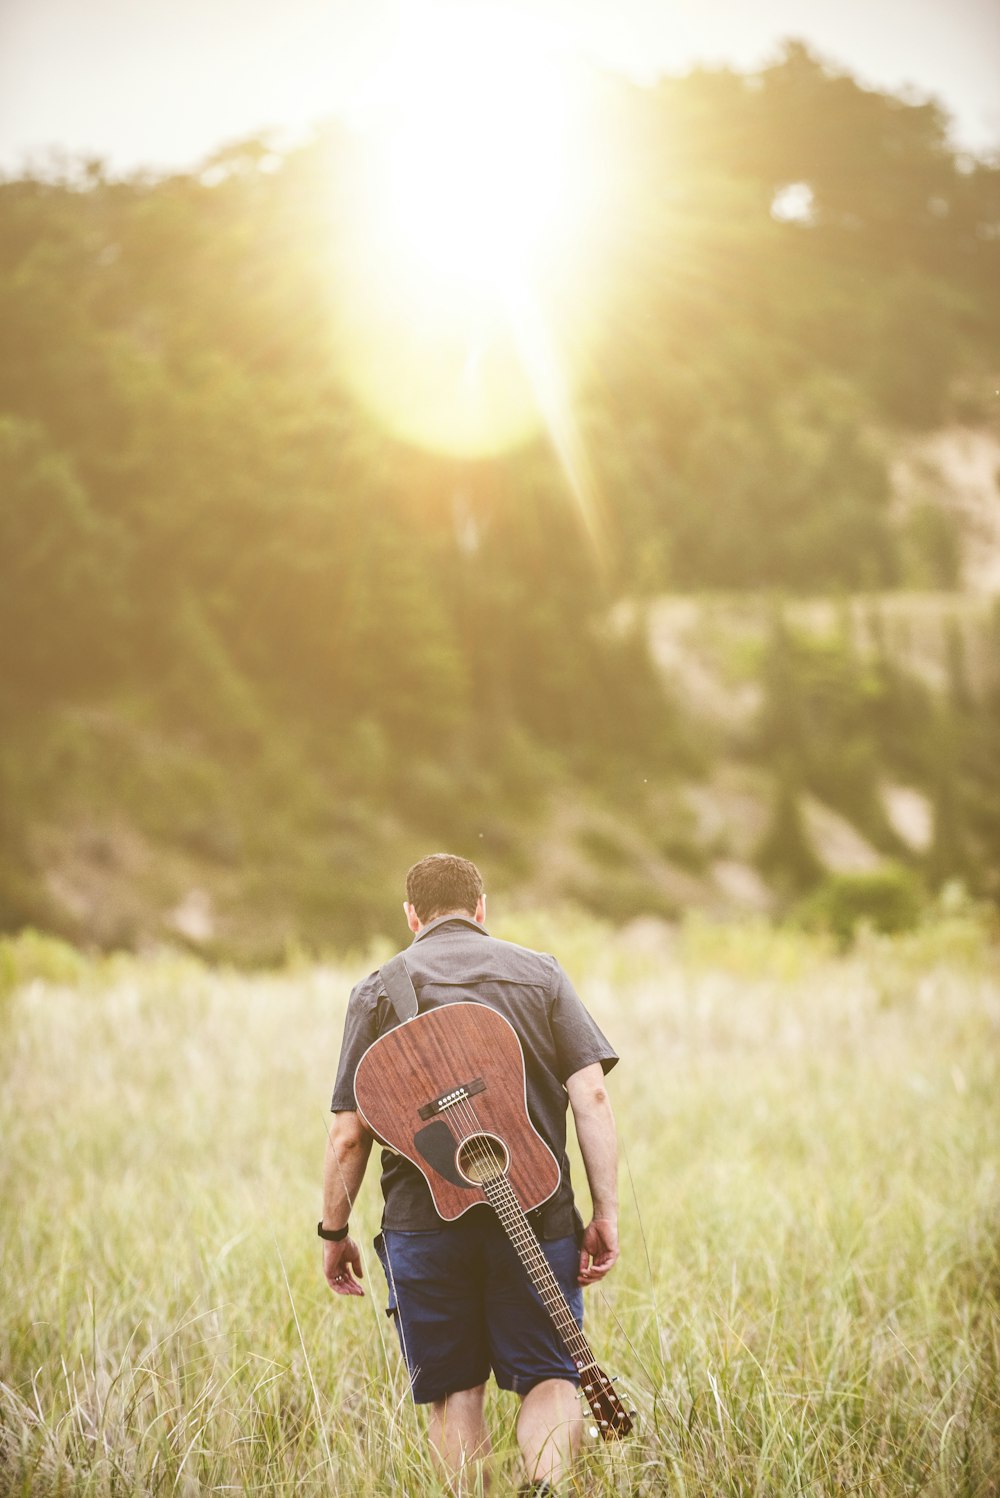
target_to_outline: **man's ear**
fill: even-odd
[[[486,916],[486,896],[484,892],[478,899],[476,909],[474,915],[474,919],[480,924],[485,924]]]
[[[422,924],[417,916],[415,908],[411,903],[404,901],[403,906],[404,913],[407,919],[408,926],[412,933],[417,934],[421,928]]]

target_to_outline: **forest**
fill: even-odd
[[[814,796],[861,828],[904,893],[928,898],[958,879],[977,898],[1000,899],[1000,611],[987,599],[980,628],[993,672],[970,674],[962,630],[949,632],[946,687],[936,692],[878,644],[878,599],[912,590],[960,593],[964,538],[959,517],[932,496],[900,507],[890,477],[897,444],[943,428],[997,431],[1000,370],[1000,162],[957,153],[940,106],[871,90],[793,41],[757,73],[702,69],[647,89],[605,77],[595,83],[604,213],[586,257],[600,268],[600,294],[569,272],[541,290],[572,361],[574,433],[586,461],[586,515],[548,431],[491,455],[429,450],[388,429],[360,393],[351,331],[352,233],[364,211],[364,164],[351,131],[335,121],[307,143],[280,151],[265,136],[226,147],[195,172],[114,178],[95,160],[0,183],[0,716],[0,930],[33,926],[112,948],[163,936],[163,912],[205,884],[218,913],[205,949],[270,961],[292,942],[356,944],[390,928],[405,864],[433,846],[471,853],[503,889],[529,888],[547,854],[537,833],[556,804],[586,800],[696,874],[707,853],[685,829],[672,788],[708,778],[721,758],[758,768],[774,782],[770,822],[750,857],[787,912],[830,882],[803,829],[802,797]],[[742,667],[760,689],[760,711],[737,732],[707,731],[649,649],[647,607],[677,595],[764,597],[772,624]],[[626,877],[628,837],[590,833],[591,868],[557,894],[615,918],[678,912],[649,871]],[[796,599],[870,597],[876,649],[861,651],[848,630],[819,643],[793,625]],[[922,852],[903,845],[878,797],[887,779],[918,788],[934,808],[934,835]],[[96,888],[142,884],[142,903],[109,893],[97,914],[75,895],[84,866]]]

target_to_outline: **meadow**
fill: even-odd
[[[993,938],[977,919],[960,913],[902,938],[863,937],[844,954],[819,937],[748,926],[639,927],[619,936],[581,919],[511,920],[496,932],[558,953],[623,1058],[611,1081],[622,1141],[622,1260],[603,1289],[588,1292],[589,1332],[605,1367],[621,1375],[639,1415],[637,1436],[616,1451],[590,1446],[577,1479],[581,1494],[866,1494],[986,1495],[1000,1493],[1000,1155],[1000,967]],[[381,1205],[373,1168],[353,1218],[366,1251],[367,1298],[335,1302],[322,1279],[315,1229],[327,1112],[348,988],[383,952],[247,975],[172,953],[88,959],[30,934],[0,945],[3,1173],[0,1488],[4,1494],[92,1495],[229,1493],[419,1495],[441,1492],[422,1449],[371,1243]],[[516,1484],[513,1396],[492,1394],[498,1495]]]

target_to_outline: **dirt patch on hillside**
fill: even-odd
[[[922,504],[934,504],[957,517],[962,538],[961,557],[962,584],[975,593],[1000,594],[1000,438],[991,429],[950,427],[910,439],[890,464],[890,473],[898,508],[904,512]]]

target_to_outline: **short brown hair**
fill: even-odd
[[[483,880],[477,866],[467,859],[445,853],[436,853],[423,858],[409,869],[406,879],[406,901],[413,905],[419,920],[425,923],[442,914],[459,911],[474,915],[479,900],[484,892]]]

